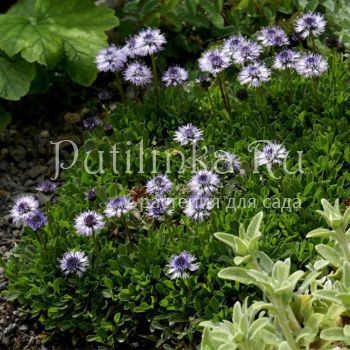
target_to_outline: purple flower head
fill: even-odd
[[[10,212],[11,217],[12,217],[14,222],[26,222],[34,212],[36,212],[39,207],[39,204],[35,197],[31,195],[22,195],[17,198],[16,198],[13,206]]]
[[[138,62],[134,62],[129,64],[128,65],[123,74],[124,74],[124,79],[134,85],[143,87],[150,83],[152,79],[152,75],[151,71],[144,63]]]
[[[139,33],[135,38],[134,54],[141,56],[145,56],[152,55],[159,52],[165,48],[163,46],[166,42],[165,36],[161,33],[159,29],[147,28]]]
[[[315,54],[311,53],[312,54],[307,54],[299,58],[296,63],[295,67],[298,74],[302,75],[305,77],[317,77],[327,70],[328,66],[328,64],[326,60],[323,56],[319,54]]]
[[[218,191],[218,188],[220,184],[220,180],[218,176],[214,173],[212,171],[204,170],[200,170],[193,176],[189,183],[189,187],[192,193],[196,194],[197,195],[209,195]]]
[[[99,119],[96,117],[90,117],[83,120],[83,125],[84,129],[91,130],[99,126],[101,123],[100,119]]]
[[[96,190],[93,188],[89,189],[85,194],[86,198],[87,199],[92,202],[96,200],[97,198]]]
[[[97,233],[103,228],[105,224],[102,215],[101,215],[94,211],[87,211],[80,214],[75,218],[74,222],[74,226],[77,231],[79,234],[88,236]]]
[[[259,166],[262,165],[268,165],[266,166],[271,167],[275,164],[282,164],[282,161],[287,158],[288,154],[287,150],[282,144],[269,142],[263,146],[263,148],[261,151],[257,152],[257,161]]]
[[[115,72],[121,70],[125,64],[127,60],[127,56],[124,50],[113,45],[109,47],[101,50],[98,54],[96,58],[96,64],[99,71],[104,72]]]
[[[280,52],[276,55],[274,59],[273,68],[280,70],[283,70],[289,68],[295,68],[296,61],[300,58],[300,54],[290,49],[285,49]]]
[[[114,131],[113,128],[114,127],[110,124],[105,124],[104,127],[104,131],[107,136],[112,136]]]
[[[168,193],[172,190],[172,183],[166,175],[159,174],[147,182],[146,189],[147,193],[151,194],[155,194],[159,196],[161,196]]]
[[[241,84],[245,84],[252,87],[256,87],[260,86],[263,82],[265,82],[269,80],[271,75],[271,71],[262,63],[260,63],[256,62],[248,65],[241,70],[238,76],[238,79]]]
[[[218,49],[214,49],[209,51],[205,52],[199,60],[199,67],[201,71],[213,74],[215,76],[219,73],[227,68],[230,64],[230,59],[222,50]]]
[[[121,217],[122,215],[127,213],[132,210],[136,207],[136,204],[127,196],[121,196],[111,200],[108,202],[104,211],[105,215],[109,218],[114,217]]]
[[[39,210],[38,210],[32,214],[26,221],[26,224],[34,231],[36,231],[41,229],[45,226],[46,226],[48,222],[46,216]]]
[[[239,49],[240,45],[248,40],[248,39],[241,35],[233,35],[226,39],[225,39],[222,51],[223,51],[224,54],[229,56],[232,60],[233,56],[233,53]]]
[[[193,144],[203,140],[202,136],[204,132],[191,124],[187,124],[187,125],[180,127],[175,133],[174,140],[178,142],[181,146],[189,144]]]
[[[195,221],[199,221],[200,222],[204,220],[206,218],[210,216],[210,213],[215,204],[213,202],[209,197],[205,196],[201,196],[191,195],[186,202],[186,206],[184,210],[185,215],[191,219]]]
[[[136,49],[136,36],[132,36],[127,40],[125,46],[124,44],[123,48],[122,48],[127,56],[127,57],[131,58],[135,58],[137,55],[135,51]]]
[[[326,23],[326,22],[322,14],[318,13],[309,12],[299,17],[296,21],[295,27],[295,31],[304,39],[305,39],[310,36],[316,37],[325,31]]]
[[[261,43],[262,45],[266,47],[273,46],[281,47],[289,44],[289,40],[288,37],[284,31],[284,30],[278,27],[268,27],[261,29],[261,30],[258,35],[258,39]]]
[[[260,55],[262,51],[262,46],[248,39],[242,41],[240,45],[237,49],[238,50],[234,51],[232,55],[234,63],[239,64],[245,64],[250,61],[255,61]]]
[[[162,78],[163,83],[166,87],[173,86],[182,86],[188,79],[188,75],[187,71],[183,68],[178,66],[172,66],[167,69]]]
[[[223,160],[223,165],[226,170],[231,170],[229,171],[234,172],[239,173],[241,169],[241,164],[239,158],[234,154],[230,153],[226,151],[223,151],[219,156],[219,158],[222,162]]]
[[[173,279],[180,278],[185,279],[189,277],[189,273],[198,270],[199,266],[196,262],[196,258],[192,255],[186,251],[184,251],[180,253],[180,254],[172,256],[170,261],[168,265],[168,273],[171,279]]]
[[[73,274],[75,273],[78,277],[82,277],[83,273],[86,271],[89,265],[89,260],[85,253],[86,252],[78,251],[69,251],[65,253],[64,253],[63,257],[59,260],[59,265],[62,272],[66,275]]]
[[[147,207],[147,213],[148,217],[158,220],[165,216],[171,216],[173,212],[171,206],[173,202],[171,198],[157,197],[151,201],[150,202]]]
[[[49,180],[46,180],[44,181],[38,185],[37,190],[45,194],[46,195],[54,194],[56,190],[57,186],[57,184],[56,183]]]

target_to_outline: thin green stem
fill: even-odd
[[[209,89],[205,90],[207,91],[207,95],[210,103],[210,107],[212,115],[214,115],[214,110],[213,101],[210,94]]]
[[[292,329],[294,330],[292,331],[296,333],[299,332],[301,329],[301,327],[290,305],[289,304],[286,308],[286,311],[288,318],[290,324]]]
[[[314,36],[311,36],[312,46],[313,53],[314,52],[316,52],[316,47],[315,40]]]
[[[263,121],[266,127],[268,125],[268,121],[266,111],[265,111],[263,91],[261,87],[258,87],[256,90],[257,95],[258,109],[259,109],[263,119]]]
[[[291,327],[290,329],[288,318],[286,314],[284,305],[283,304],[279,298],[272,296],[269,299],[274,306],[275,308],[275,315],[279,326],[288,344],[292,350],[299,350],[299,348],[296,343],[294,337],[293,333],[291,331]]]
[[[229,108],[227,103],[226,98],[224,91],[223,85],[220,75],[217,75],[217,78],[220,90],[224,105],[224,107],[228,113],[230,113]]]
[[[55,238],[54,231],[52,225],[52,223],[49,216],[49,200],[47,196],[45,196],[45,212],[48,222],[50,233],[52,238]]]
[[[319,95],[318,86],[318,82],[317,78],[313,78],[312,81],[312,87],[315,98],[315,104],[317,109],[319,109],[321,102]]]
[[[336,232],[336,238],[343,253],[344,259],[348,262],[350,263],[350,255],[349,244],[348,239],[345,232],[341,229],[337,229]]]
[[[126,99],[126,98],[122,85],[121,78],[119,72],[116,73],[116,78],[115,83],[119,93],[122,100],[123,101],[127,100]]]
[[[229,114],[231,111],[230,103],[227,87],[225,76],[223,73],[222,85],[223,83],[223,88],[225,95],[227,105],[228,109]]]
[[[159,83],[157,71],[156,64],[156,60],[154,56],[155,55],[151,55],[151,59],[152,65],[154,81],[157,89],[159,87]]]

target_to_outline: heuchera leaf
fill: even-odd
[[[17,59],[13,61],[8,60],[4,57],[0,57],[0,97],[9,100],[15,101],[19,100],[22,96],[26,95],[29,90],[31,82],[35,76],[35,70],[34,66],[28,63],[21,59]]]
[[[13,6],[7,14],[0,16],[0,48],[10,56],[20,53],[25,60],[38,63],[53,68],[58,62],[62,62],[64,67],[73,80],[83,85],[90,85],[96,77],[95,57],[98,51],[107,45],[106,36],[104,32],[118,25],[118,20],[114,15],[113,10],[95,6],[93,0],[22,0]]]

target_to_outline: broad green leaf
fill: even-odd
[[[321,237],[329,237],[331,234],[333,232],[329,230],[324,228],[318,228],[308,233],[306,237],[308,238]]]
[[[259,231],[263,217],[263,212],[259,212],[259,213],[255,215],[248,226],[246,234],[247,238],[252,238],[256,236],[260,236],[260,232]]]
[[[248,334],[249,338],[253,340],[258,334],[269,322],[270,321],[266,318],[261,318],[256,320],[250,325],[249,329],[249,333]]]
[[[4,15],[0,17],[0,46],[10,57],[20,52],[24,59],[29,62],[36,62],[51,67],[57,63],[63,51],[63,41],[56,33],[49,31],[45,25],[41,25],[30,19],[22,16]]]
[[[21,59],[17,59],[13,61],[10,61],[3,57],[0,57],[0,97],[9,100],[16,101],[28,93],[30,86],[31,82],[35,76],[35,69],[33,65],[29,64]]]
[[[339,327],[331,327],[333,328],[329,328],[322,331],[320,335],[321,339],[323,339],[329,341],[346,341],[349,339],[344,335],[343,328]]]
[[[322,244],[316,246],[316,249],[318,253],[332,265],[336,267],[340,267],[342,263],[341,259],[340,259],[339,255],[336,251],[336,250],[326,245]]]
[[[96,6],[92,0],[22,0],[13,6],[7,14],[0,16],[0,47],[10,56],[20,53],[28,62],[35,62],[50,67],[54,66],[61,60],[64,67],[73,80],[83,85],[90,85],[96,77],[97,71],[94,63],[97,52],[107,45],[107,38],[104,32],[119,24],[113,10]]]
[[[225,268],[221,270],[218,274],[219,277],[225,279],[236,281],[237,281],[241,283],[249,285],[250,284],[255,284],[255,281],[253,277],[249,275],[247,271],[242,268],[234,267],[228,267],[230,268]]]

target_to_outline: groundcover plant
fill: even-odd
[[[347,53],[322,13],[306,11],[292,16],[283,28],[277,22],[247,36],[238,31],[219,38],[205,49],[196,62],[189,62],[182,66],[171,62],[165,68],[159,65],[159,58],[167,49],[167,34],[155,27],[147,27],[120,44],[111,44],[96,55],[96,68],[111,81],[99,94],[99,100],[94,107],[97,113],[83,119],[84,144],[79,149],[74,140],[51,141],[56,157],[52,177],[39,185],[36,193],[26,193],[15,199],[10,214],[14,222],[23,224],[24,234],[4,266],[8,284],[2,295],[44,326],[47,344],[55,334],[70,340],[66,348],[87,342],[100,349],[121,348],[197,349],[209,350],[250,349],[348,349],[350,344],[350,193],[349,67]],[[66,142],[74,148],[71,156],[63,158],[61,150]],[[320,228],[322,215],[329,228]]]

